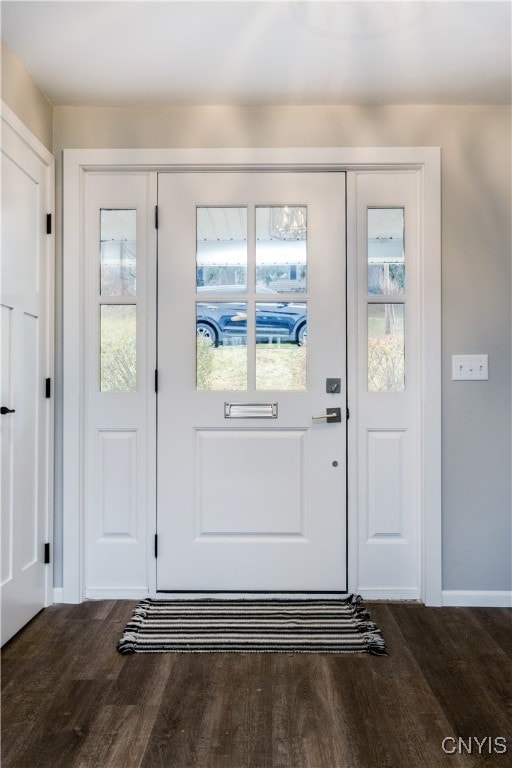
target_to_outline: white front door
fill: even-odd
[[[159,174],[158,287],[158,416],[157,591],[346,591],[346,417],[345,244],[345,175],[339,172],[204,172]]]
[[[49,480],[49,402],[46,398],[45,379],[48,375],[48,252],[46,228],[46,215],[48,208],[47,167],[6,122],[2,127],[1,173],[2,183],[1,342],[1,561],[2,644],[6,642],[46,604],[46,584],[45,551]]]

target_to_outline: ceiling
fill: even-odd
[[[198,0],[115,2],[68,0],[54,2],[22,0],[1,2],[1,31],[4,42],[16,54],[39,87],[55,106],[102,105],[114,106],[165,105],[472,104],[511,104],[511,0],[439,0],[431,2],[388,2],[303,0],[299,2],[236,0],[224,2]]]

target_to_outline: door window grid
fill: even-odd
[[[100,295],[105,296],[136,296],[136,209],[100,209]]]
[[[100,208],[99,278],[98,284],[99,360],[99,389],[101,393],[127,393],[137,391],[137,288],[136,209],[132,208],[120,209]]]
[[[247,264],[248,258],[247,207],[238,207],[198,206],[196,210],[196,283],[198,293],[243,292],[247,290]]]
[[[307,383],[307,305],[306,300],[307,252],[307,206],[253,206],[244,207],[197,207],[196,212],[196,323],[197,344],[196,363],[196,389],[204,391],[257,390],[305,391]]]
[[[395,207],[367,207],[367,385],[369,393],[393,393],[405,391],[405,322],[406,292],[405,225],[405,209],[399,205]]]
[[[263,293],[269,289],[281,293],[305,293],[307,289],[307,206],[256,206],[256,239],[255,254],[256,276],[256,293]]]

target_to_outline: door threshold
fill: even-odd
[[[288,599],[301,600],[334,600],[345,599],[348,595],[347,591],[266,591],[254,590],[241,592],[231,591],[220,591],[208,590],[204,591],[184,590],[157,590],[154,599],[193,600],[198,599],[239,600],[284,600]]]

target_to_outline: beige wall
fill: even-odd
[[[1,46],[1,98],[41,142],[46,148],[52,151],[53,145],[53,107],[49,100],[40,91],[17,57],[2,41]]]
[[[512,588],[511,549],[511,216],[511,115],[509,107],[476,106],[296,107],[269,107],[55,108],[54,144],[59,168],[63,148],[253,147],[362,146],[438,146],[442,147],[443,357],[443,588],[505,590]],[[451,354],[489,353],[489,382],[451,382]]]

